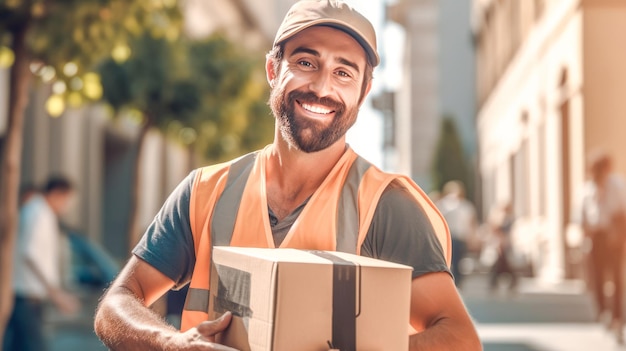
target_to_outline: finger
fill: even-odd
[[[231,320],[232,316],[231,312],[227,312],[219,318],[213,321],[209,321],[203,322],[197,326],[198,332],[205,337],[213,336],[227,328]]]

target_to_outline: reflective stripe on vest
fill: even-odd
[[[196,176],[190,201],[190,213],[196,258],[190,289],[183,313],[181,329],[186,330],[209,318],[208,310],[211,257],[212,246],[237,246],[274,247],[268,216],[265,187],[265,165],[269,155],[266,149],[259,152],[246,155],[231,163],[200,169]],[[359,254],[380,197],[389,184],[395,180],[412,194],[425,211],[442,245],[448,264],[450,260],[450,238],[445,221],[421,189],[406,177],[382,172],[348,149],[316,192],[312,195],[280,247],[300,248],[316,250],[334,250]]]

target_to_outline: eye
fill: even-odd
[[[353,76],[349,73],[349,72],[341,70],[337,72],[337,76],[338,74],[339,76],[349,78]]]
[[[310,61],[304,60],[300,60],[296,63],[298,63],[298,65],[306,67],[313,67],[313,65]]]

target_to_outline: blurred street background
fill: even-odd
[[[462,266],[467,276],[459,290],[475,320],[486,351],[620,350],[614,331],[599,322],[587,287],[592,278],[588,270],[589,243],[582,233],[579,214],[581,193],[586,179],[585,156],[598,147],[612,155],[616,173],[626,175],[626,98],[626,46],[620,33],[626,33],[626,0],[348,0],[376,25],[382,64],[374,71],[374,87],[347,139],[354,149],[384,170],[408,174],[436,201],[448,180],[460,181],[477,214],[478,228],[468,240],[468,256]],[[228,160],[265,146],[273,139],[273,119],[266,103],[269,92],[264,70],[265,57],[281,20],[295,0],[174,0],[80,1],[0,0],[0,300],[5,300],[12,284],[8,280],[18,207],[18,189],[24,185],[41,185],[51,174],[64,174],[77,185],[77,196],[68,214],[61,219],[69,248],[66,284],[84,303],[79,314],[68,318],[51,309],[46,315],[46,328],[53,350],[104,350],[93,333],[93,313],[99,296],[118,271],[164,201],[177,184],[195,167]],[[494,210],[506,203],[512,206],[511,242],[513,266],[520,282],[509,292],[504,281],[495,292],[489,289],[489,267],[494,263],[489,222]],[[169,312],[165,298],[154,307],[165,316]],[[616,291],[608,284],[606,294]]]

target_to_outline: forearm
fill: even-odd
[[[114,286],[105,296],[99,306],[95,318],[95,331],[98,336],[110,350],[166,350],[164,346],[178,331],[173,327],[169,325],[158,315],[150,309],[127,288],[120,286]]]
[[[460,296],[451,276],[448,272],[434,272],[419,276],[413,279],[411,289],[411,306],[410,321],[411,325],[418,333],[409,338],[409,351],[428,351],[432,350],[443,351],[481,351],[482,347],[472,320]]]
[[[482,350],[482,345],[472,324],[467,324],[455,323],[450,319],[441,319],[428,328],[421,332],[410,336],[409,341],[409,351],[421,351],[425,350],[452,351],[460,350],[469,351],[477,351]]]

